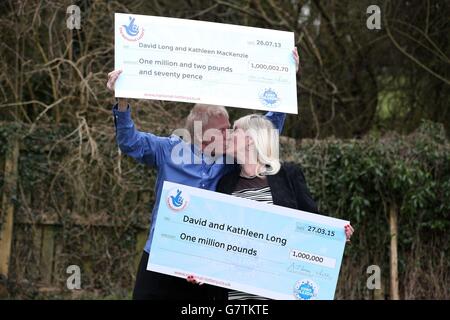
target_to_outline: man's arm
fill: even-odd
[[[265,116],[271,121],[280,134],[281,135],[284,125],[286,117],[286,114],[277,112],[267,112]],[[297,47],[295,47],[292,52],[292,55],[295,62],[296,68],[296,72],[300,71],[299,70],[299,57]]]
[[[120,107],[120,102],[114,106],[113,109],[114,122],[116,131],[116,137],[117,143],[121,151],[139,162],[152,166],[158,166],[160,161],[159,160],[160,156],[163,152],[163,146],[168,143],[168,138],[163,137],[159,137],[153,134],[142,132],[137,130],[131,117],[131,112],[129,104],[124,108],[126,109]]]
[[[113,113],[116,135],[116,139],[119,147],[122,152],[142,163],[152,166],[159,166],[161,155],[163,154],[164,146],[169,143],[169,138],[164,138],[156,136],[150,133],[141,132],[136,129],[134,123],[131,118],[131,111],[126,99],[122,98],[117,98],[118,102],[113,107]],[[109,73],[108,76],[107,88],[112,91],[114,90],[116,81],[123,70],[116,70]]]
[[[285,113],[275,112],[267,112],[265,115],[265,117],[269,119],[273,124],[276,129],[278,129],[278,130],[281,136],[281,134],[284,126],[285,118],[286,120],[286,115]]]

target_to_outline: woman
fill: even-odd
[[[318,209],[308,190],[303,172],[296,164],[280,164],[278,153],[279,147],[279,138],[278,131],[273,126],[271,122],[261,115],[249,115],[237,120],[234,125],[234,130],[226,150],[229,155],[233,155],[240,165],[240,169],[226,175],[220,180],[217,188],[218,192],[229,194],[240,197],[314,213],[319,213]],[[254,299],[263,298],[231,290],[229,299]],[[345,231],[348,242],[354,230],[350,225],[345,225]]]

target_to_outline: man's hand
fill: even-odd
[[[299,56],[298,52],[297,47],[295,47],[292,52],[293,54],[294,59],[296,64],[296,72],[300,71],[299,70]]]
[[[121,70],[115,70],[109,73],[108,75],[107,88],[112,91],[114,91],[116,81],[122,72],[123,70],[119,69]],[[118,107],[119,111],[123,111],[122,112],[127,110],[128,103],[127,103],[126,99],[120,98],[118,100]]]

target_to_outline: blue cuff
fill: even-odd
[[[274,112],[270,111],[265,114],[265,116],[272,122],[276,129],[278,129],[279,133],[281,134],[283,130],[286,117],[286,114],[281,112]]]
[[[127,110],[125,111],[119,111],[118,108],[118,103],[116,103],[113,107],[112,112],[113,110],[113,115],[115,127],[117,129],[124,128],[128,128],[132,127],[134,123],[133,122],[131,118],[131,109],[129,103],[127,106]]]

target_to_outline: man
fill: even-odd
[[[118,103],[113,108],[113,112],[117,142],[121,151],[139,162],[157,168],[157,178],[155,186],[156,199],[151,218],[151,226],[137,275],[132,299],[180,299],[188,297],[192,299],[204,299],[208,298],[219,299],[224,299],[217,287],[207,285],[195,286],[185,280],[146,270],[163,182],[168,181],[215,191],[218,182],[223,175],[237,168],[232,164],[227,164],[225,157],[222,153],[226,130],[230,128],[228,113],[224,107],[199,104],[195,105],[186,120],[187,140],[175,135],[167,137],[160,137],[150,133],[141,132],[136,129],[131,117],[131,111],[126,99],[118,99]],[[277,129],[281,132],[285,119],[285,114],[269,112],[265,116],[272,121]],[[118,70],[109,73],[107,87],[113,91],[115,83],[122,71]],[[198,135],[194,129],[196,124],[200,124],[202,132],[214,131],[213,135]],[[298,54],[295,48],[293,54],[298,71]]]

